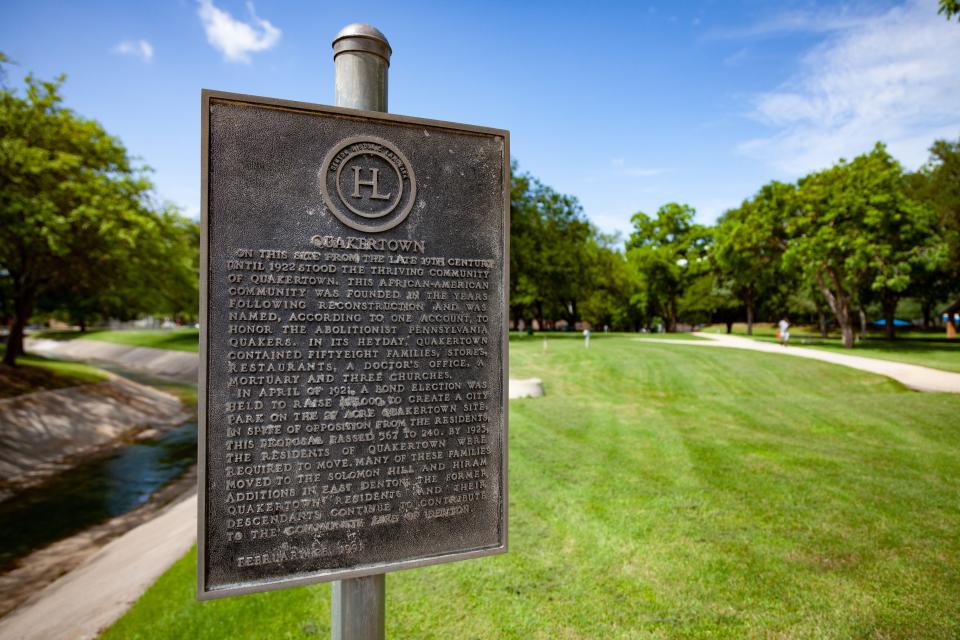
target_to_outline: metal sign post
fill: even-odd
[[[372,111],[388,112],[388,67],[392,50],[384,34],[370,25],[354,23],[343,28],[333,39],[335,71],[335,106]],[[333,581],[331,597],[332,640],[383,640],[385,633],[385,573],[370,576]]]
[[[391,48],[379,31],[367,25],[349,25],[334,38],[337,107],[208,90],[201,93],[201,341],[198,446],[198,598],[204,600],[332,581],[332,636],[341,640],[383,639],[385,573],[497,554],[507,551],[507,293],[509,286],[509,131],[387,114],[387,73]]]

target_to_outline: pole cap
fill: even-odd
[[[392,50],[384,34],[376,28],[370,25],[361,23],[352,23],[340,30],[333,40],[334,59],[341,53],[352,51],[357,51],[369,53],[379,56],[389,65]]]

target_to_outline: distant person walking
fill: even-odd
[[[589,348],[590,340],[590,330],[588,329],[584,329],[583,331],[583,335],[585,343],[585,348]]]
[[[785,317],[779,320],[777,336],[780,344],[785,347],[788,343],[790,335],[789,331],[790,327],[789,318]]]

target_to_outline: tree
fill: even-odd
[[[831,168],[800,179],[796,212],[788,221],[791,238],[785,257],[789,265],[800,270],[815,283],[826,300],[841,329],[844,347],[852,347],[854,342],[854,315],[868,294],[876,296],[883,306],[888,332],[892,337],[893,319],[897,302],[910,285],[912,274],[930,246],[930,228],[928,210],[907,197],[901,167],[879,142],[871,152],[857,157],[851,162],[841,161]]]
[[[123,145],[94,121],[83,118],[63,106],[60,93],[63,77],[49,83],[27,76],[23,98],[13,89],[0,91],[0,277],[4,277],[13,317],[4,362],[12,366],[23,352],[24,329],[37,306],[62,306],[83,317],[95,311],[106,313],[127,310],[131,313],[158,309],[165,304],[182,305],[193,299],[197,287],[190,224],[171,211],[155,213],[149,200],[151,184],[132,163]]]
[[[511,187],[511,307],[515,319],[519,319],[521,314],[532,311],[542,327],[545,316],[554,314],[565,317],[571,325],[579,318],[578,306],[589,293],[587,243],[595,231],[584,216],[581,205],[574,197],[558,193],[529,175],[515,173]]]
[[[786,223],[796,202],[796,187],[775,181],[763,187],[752,199],[744,201],[738,208],[728,211],[720,218],[715,232],[716,240],[711,256],[722,279],[727,283],[727,287],[739,298],[746,310],[747,332],[751,336],[758,304],[785,280],[785,275],[781,267],[782,255],[787,246]]]
[[[931,156],[927,163],[917,172],[907,176],[909,196],[930,206],[937,216],[938,232],[943,238],[948,252],[948,263],[945,267],[952,278],[960,280],[960,139],[955,141],[939,140],[934,142],[930,149]]]
[[[694,223],[695,210],[687,205],[669,203],[659,209],[655,219],[642,212],[637,213],[631,218],[634,228],[627,245],[631,262],[639,272],[648,302],[664,320],[668,332],[676,331],[679,315],[679,300],[692,282],[709,267],[706,257],[709,240],[707,229],[701,225]]]
[[[534,271],[536,263],[536,230],[539,218],[532,194],[534,180],[531,176],[519,172],[516,162],[512,162],[511,171],[510,266],[510,315],[518,322],[529,311],[535,307],[540,296]]]
[[[939,0],[939,5],[938,14],[944,14],[947,20],[949,20],[955,16],[960,16],[960,0]]]
[[[540,228],[539,272],[545,295],[553,311],[565,318],[571,328],[579,319],[579,304],[590,294],[590,272],[585,267],[589,259],[588,242],[594,233],[594,229],[587,220],[578,201],[574,197],[557,193],[545,186],[538,197],[542,216]]]
[[[137,228],[131,228],[127,241],[113,244],[107,251],[90,243],[74,243],[69,254],[59,261],[64,272],[55,274],[50,289],[38,300],[38,309],[64,317],[84,330],[87,325],[100,318],[127,320],[151,313],[194,319],[198,306],[199,226],[196,222],[183,218],[173,208],[158,211],[156,217]],[[111,278],[104,278],[103,273],[111,273]]]
[[[587,243],[585,252],[586,262],[584,267],[587,271],[589,283],[587,295],[581,307],[581,317],[595,327],[601,328],[607,325],[616,329],[636,329],[644,319],[642,306],[634,304],[639,288],[639,282],[635,271],[629,269],[626,259],[620,249],[623,245],[619,234],[608,235],[597,232]]]
[[[905,177],[909,197],[928,206],[934,214],[935,234],[940,240],[931,251],[912,284],[910,293],[919,301],[926,328],[930,325],[936,306],[946,300],[951,300],[960,290],[960,141],[936,140],[930,148],[931,157],[920,170]]]
[[[701,269],[698,275],[692,278],[691,282],[678,301],[679,316],[691,324],[704,324],[715,321],[723,322],[727,327],[727,333],[731,333],[734,314],[742,309],[736,298],[723,281],[713,270]]]

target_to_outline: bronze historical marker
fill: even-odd
[[[509,219],[509,153],[507,131],[216,92],[202,93],[203,201],[200,412],[199,596],[207,598],[359,576],[506,551],[506,313]]]

